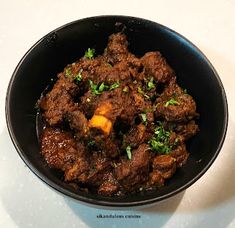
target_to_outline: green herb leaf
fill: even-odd
[[[166,102],[164,106],[167,107],[170,105],[179,105],[180,103],[173,98],[172,98]]]
[[[105,64],[111,68],[114,67],[109,63],[107,63]]]
[[[88,80],[89,84],[91,88],[92,93],[95,95],[100,94],[97,89],[98,86],[95,84],[94,84],[92,80]]]
[[[184,91],[184,94],[188,94],[187,91],[187,89],[182,90]]]
[[[164,154],[169,152],[170,151],[170,147],[167,145],[166,145],[163,143],[153,139],[151,140],[150,141],[150,146],[152,150],[161,154]]]
[[[149,112],[150,113],[154,111],[150,108],[146,108],[145,110],[144,108],[144,113],[148,113]]]
[[[113,90],[119,87],[120,85],[119,81],[116,82],[110,86],[109,90]]]
[[[81,81],[82,81],[82,73],[83,69],[81,69],[78,73],[78,74],[74,76],[74,81],[77,83]]]
[[[158,153],[163,154],[170,152],[172,148],[169,141],[170,137],[170,132],[165,130],[163,127],[161,122],[158,122],[159,126],[157,127],[156,128],[154,134],[155,132],[155,136],[148,142],[150,146],[150,148],[154,151]]]
[[[131,160],[132,156],[131,150],[131,146],[130,145],[126,147],[126,151],[128,159]]]
[[[110,86],[104,84],[106,83],[102,82],[99,86],[95,84],[94,84],[92,80],[88,80],[93,94],[98,95],[105,91],[110,90],[114,90],[114,89],[119,87],[120,85],[120,83],[118,82],[116,82]]]
[[[94,140],[90,140],[92,141],[89,141],[87,145],[90,147],[91,147],[96,145],[96,141]]]
[[[104,84],[104,82],[102,82],[99,86],[94,83],[93,82],[92,80],[88,80],[93,94],[95,95],[99,95],[100,94],[104,91],[109,89],[109,86]]]
[[[86,51],[84,56],[89,59],[93,59],[94,58],[95,50],[95,49],[88,48],[88,50]]]
[[[155,84],[154,83],[153,78],[152,76],[150,80],[147,84],[147,90],[151,90],[151,89],[155,88]]]
[[[115,168],[117,167],[117,165],[114,161],[111,165]]]
[[[104,82],[103,81],[99,87],[99,90],[98,88],[99,93],[101,93],[105,90],[109,89],[109,87],[107,84],[106,86]]]
[[[147,117],[146,113],[141,113],[140,116],[141,114],[142,121],[146,126],[147,124]]]
[[[145,98],[150,99],[150,97],[143,91],[141,87],[138,87],[137,89],[138,93],[142,94]]]
[[[143,94],[144,94],[144,92],[141,87],[138,87],[137,89],[138,93]]]
[[[179,144],[179,138],[175,138],[174,143],[173,145],[176,146]]]
[[[65,75],[66,77],[70,77],[71,75],[71,68],[66,68],[65,71]]]

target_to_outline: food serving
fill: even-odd
[[[63,72],[59,73],[52,89],[43,94],[37,104],[40,109],[39,114],[43,117],[44,127],[40,136],[41,152],[49,167],[63,171],[65,183],[76,185],[80,190],[92,192],[107,196],[118,196],[143,191],[158,189],[170,178],[174,178],[174,173],[187,162],[189,155],[186,146],[186,141],[197,133],[199,129],[195,121],[199,116],[196,109],[196,104],[191,95],[177,84],[176,74],[159,51],[146,52],[142,57],[138,57],[128,51],[128,43],[126,35],[122,33],[116,33],[109,36],[107,47],[102,55],[96,55],[95,50],[89,47],[84,56],[74,63],[67,65]]]

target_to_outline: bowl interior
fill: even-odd
[[[29,50],[18,65],[12,77],[7,94],[6,107],[7,124],[13,141],[21,157],[36,175],[55,189],[78,200],[93,204],[113,206],[128,206],[146,204],[164,199],[186,188],[199,178],[209,167],[216,157],[222,145],[225,135],[227,124],[227,105],[223,87],[216,73],[211,65],[201,52],[192,44],[180,35],[169,29],[156,23],[136,18],[117,16],[101,16],[80,20],[57,29],[44,37]],[[47,167],[40,154],[39,145],[36,133],[35,118],[35,104],[42,92],[50,82],[67,64],[75,61],[80,58],[88,47],[95,48],[98,54],[102,53],[107,43],[107,39],[109,35],[120,30],[123,29],[129,40],[129,50],[137,56],[142,56],[145,52],[157,50],[161,52],[176,73],[179,85],[187,90],[195,99],[200,117],[198,121],[200,132],[187,145],[190,155],[187,164],[177,171],[173,178],[168,181],[164,187],[157,191],[115,198],[104,197],[82,192],[77,192],[71,187],[63,183],[61,176]],[[116,22],[121,22],[120,26],[115,26]]]

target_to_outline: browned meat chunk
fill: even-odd
[[[133,190],[139,187],[143,182],[147,180],[147,174],[149,170],[150,157],[148,145],[144,144],[142,144],[137,149],[133,151],[131,160],[124,159],[117,167],[114,171],[114,174],[116,178],[123,187],[127,190]]]
[[[77,138],[79,138],[83,137],[87,135],[89,129],[88,128],[88,122],[86,118],[83,113],[77,110],[72,112],[67,113],[66,117],[69,123],[71,129],[75,130]]]
[[[99,194],[107,196],[111,196],[118,192],[119,188],[120,188],[118,183],[116,179],[114,178],[112,173],[108,173],[105,178],[106,180],[99,186],[98,191]]]
[[[121,104],[122,104],[122,108],[121,111],[122,111],[120,115],[120,119],[127,123],[130,123],[128,124],[133,125],[135,118],[136,112],[137,114],[138,104],[139,104],[136,98],[133,97],[131,92],[124,97],[123,98]],[[141,97],[138,98],[142,99]]]
[[[89,163],[88,162],[85,156],[79,156],[78,158],[73,165],[65,170],[65,181],[76,181],[84,183],[88,182],[87,181],[88,173],[90,169]]]
[[[160,83],[164,83],[168,81],[173,77],[174,73],[170,66],[167,63],[165,59],[166,58],[163,58],[160,52],[147,52],[141,59],[141,61],[144,67],[144,73],[145,75],[154,77],[155,80]]]
[[[110,196],[114,194],[118,191],[118,187],[117,184],[109,181],[106,181],[102,183],[99,188],[98,191],[99,194],[107,196]]]
[[[86,117],[86,118],[90,119],[92,116],[97,106],[97,101],[98,97],[93,95],[91,91],[90,90],[88,91],[80,98],[80,102],[79,106],[82,111],[83,109],[83,112]]]
[[[94,186],[98,186],[102,183],[103,183],[105,179],[105,175],[107,171],[111,169],[111,164],[110,160],[101,153],[99,152],[95,152],[91,155],[90,160],[90,170],[89,174],[87,178],[87,183],[90,185]]]
[[[41,149],[42,154],[50,167],[53,168],[64,170],[68,167],[69,167],[76,161],[78,157],[77,144],[70,133],[61,131],[60,129],[49,128],[45,128],[42,134]]]
[[[119,145],[117,140],[115,139],[114,141],[114,135],[112,134],[109,138],[105,139],[100,145],[100,149],[101,147],[104,153],[105,153],[107,157],[113,158],[117,157],[120,153],[120,145]]]
[[[152,166],[153,166],[153,169],[159,171],[159,172],[164,179],[170,178],[175,172],[176,170],[176,159],[168,155],[159,155],[154,158]]]
[[[186,149],[186,148],[185,144],[180,144],[178,147],[168,154],[171,156],[176,159],[177,168],[178,167],[180,167],[185,164],[188,158],[189,154]]]
[[[136,147],[143,143],[148,135],[146,133],[146,126],[142,124],[140,124],[136,126],[130,130],[129,135],[128,133],[124,139],[125,147],[129,145],[132,147]]]
[[[65,86],[64,81],[66,80],[59,79],[56,83],[53,88],[49,93],[39,101],[39,105],[40,107],[44,112],[43,111],[43,116],[46,120],[51,126],[56,125],[62,122],[64,115],[68,112],[74,111],[76,107],[71,96],[66,90],[64,87]]]
[[[175,80],[172,80],[169,85],[163,93],[157,100],[156,110],[155,115],[158,117],[162,117],[167,121],[186,121],[191,119],[198,115],[196,112],[196,104],[192,97],[189,95],[184,93],[184,92],[175,82]]]
[[[80,89],[81,88],[77,86],[75,82],[74,84],[74,78],[71,74],[71,76],[66,76],[66,75],[65,71],[66,72],[68,68],[67,66],[64,71],[65,72],[60,73],[57,75],[58,79],[55,84],[54,87],[58,89],[62,89],[69,93],[71,96],[75,96],[78,92]]]
[[[106,83],[104,84],[110,85],[121,80],[129,80],[130,76],[132,72],[130,68],[129,67],[127,62],[122,62],[118,63],[113,66],[106,62],[104,62],[101,67],[99,67],[95,68],[94,73],[95,77],[94,80],[98,78],[100,82],[101,81]]]
[[[128,44],[127,39],[125,34],[121,33],[117,33],[117,34],[112,35],[109,37],[109,41],[106,49],[104,53],[105,58],[106,56],[107,61],[113,65],[117,64],[121,62],[122,65],[125,65],[127,63],[130,67],[130,69],[129,69],[132,73],[133,76],[135,76],[137,72],[133,69],[140,69],[141,65],[141,61],[132,54],[128,52]]]
[[[146,188],[151,188],[152,186],[159,187],[163,186],[164,184],[164,179],[161,174],[158,170],[153,170],[149,175],[149,179],[146,185],[148,187]]]
[[[90,168],[89,159],[84,145],[80,143],[78,143],[77,146],[77,150],[78,156],[76,160],[77,161],[74,161],[73,165],[66,168],[65,173],[65,181],[69,181],[67,182],[73,181],[77,182],[86,183],[87,181],[88,176]]]
[[[183,124],[178,124],[175,128],[176,133],[184,137],[185,141],[186,140],[190,138],[196,134],[199,130],[199,128],[197,124],[196,124],[194,120],[192,120],[187,123],[188,124],[182,123]]]
[[[142,111],[148,108],[149,108],[148,103],[149,102],[145,100],[143,95],[138,92],[138,87],[137,90],[132,90],[131,95],[133,100],[133,104],[137,112],[138,111]]]
[[[107,47],[104,55],[109,58],[108,59],[111,64],[114,64],[121,61],[122,57],[127,55],[128,53],[128,48],[127,50],[128,43],[125,35],[121,33],[118,33],[114,35],[110,35]]]

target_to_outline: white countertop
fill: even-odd
[[[162,1],[134,0],[119,1],[103,0],[96,1],[82,0],[65,1],[59,0],[42,0],[38,1],[32,0],[9,1],[0,0],[0,134],[0,227],[4,228],[13,227],[20,227],[24,228],[31,227],[54,227],[58,228],[77,227],[157,227],[222,227],[235,227],[235,96],[235,0],[214,0],[194,1],[180,0],[174,1],[166,0]],[[212,166],[205,175],[186,191],[167,201],[148,209],[132,211],[111,211],[91,208],[72,201],[58,194],[43,183],[28,169],[18,155],[9,137],[6,126],[4,109],[5,105],[5,96],[8,83],[15,67],[26,51],[40,38],[52,30],[68,22],[85,17],[105,14],[128,15],[146,18],[163,24],[175,30],[185,36],[201,49],[213,64],[220,76],[226,90],[229,107],[229,123],[226,140],[218,157]],[[142,218],[126,218],[100,219],[96,217],[100,214],[105,215],[138,215]]]

